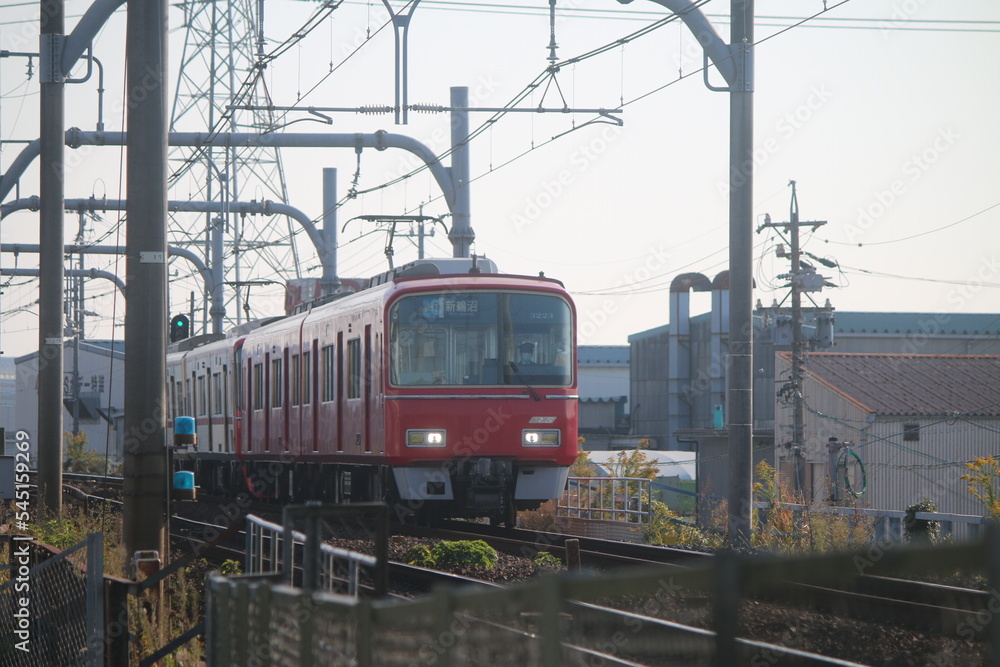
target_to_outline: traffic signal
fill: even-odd
[[[177,314],[171,318],[169,330],[169,337],[171,342],[177,342],[188,338],[190,334],[190,321],[187,315],[183,314]]]

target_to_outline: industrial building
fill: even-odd
[[[728,272],[724,271],[711,280],[700,274],[684,274],[674,279],[669,295],[669,324],[630,335],[630,433],[648,439],[651,448],[697,452],[699,493],[724,498],[728,484],[728,432],[726,428],[726,354],[728,346]],[[820,359],[820,350],[840,353],[914,355],[1000,355],[1000,314],[840,312],[826,306],[810,310],[804,333],[816,350],[805,357],[808,375],[812,358]],[[780,333],[774,308],[758,306],[754,315],[754,347],[753,354],[754,464],[762,460],[779,469],[785,461],[783,450],[788,441],[786,420],[775,418],[777,395],[788,377],[786,368],[775,369],[779,353],[789,353],[790,341]],[[711,306],[709,313],[690,314],[691,292],[710,292]],[[832,313],[830,334],[817,331],[816,313]],[[846,433],[835,434],[842,440],[852,440],[853,434],[846,428]],[[815,343],[828,337],[831,347],[820,347]],[[826,459],[814,461],[822,466],[821,476],[826,474]],[[993,385],[1000,385],[1000,378],[993,376]],[[785,465],[785,478],[792,476]],[[880,497],[868,502],[884,502]],[[921,499],[909,500],[904,507]]]

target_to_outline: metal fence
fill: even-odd
[[[603,477],[569,477],[567,483],[567,487],[557,505],[557,516],[562,517],[598,521],[612,521],[636,524],[648,524],[651,518],[650,503],[650,490],[651,480],[643,478]]]
[[[345,592],[349,595],[358,595],[363,571],[373,580],[378,563],[375,557],[323,543],[319,545],[319,559],[316,589],[331,592]],[[244,571],[248,574],[283,574],[284,543],[286,527],[266,520],[254,515],[247,515],[246,520],[246,557]],[[290,531],[294,545],[291,555],[292,562],[300,562],[307,542],[307,535],[298,531]]]
[[[988,588],[995,592],[1000,584],[1000,533],[992,529],[988,541],[923,548],[891,545],[854,553],[787,559],[770,556],[738,556],[725,552],[703,567],[682,570],[666,567],[593,576],[550,576],[508,588],[439,589],[430,595],[409,600],[373,600],[320,592],[309,593],[280,583],[274,576],[211,577],[208,582],[208,665],[303,666],[321,664],[356,665],[360,667],[518,665],[528,667],[562,665],[856,665],[812,654],[798,648],[794,634],[763,641],[739,639],[747,617],[759,613],[757,597],[787,588],[790,582],[804,587],[798,595],[806,601],[816,586],[841,586],[870,573],[903,576],[955,574],[958,570],[987,577]],[[969,627],[978,625],[980,634],[970,643],[962,626],[940,640],[941,647],[974,648],[978,655],[962,664],[1000,665],[1000,653],[989,649],[1000,646],[1000,622],[991,622],[993,597],[985,592],[981,607],[967,610]]]
[[[84,541],[55,555],[40,551],[28,537],[22,541],[12,536],[9,551],[11,567],[9,571],[10,579],[0,586],[0,659],[4,665],[24,665],[46,667],[54,665],[81,665],[96,667],[104,664],[104,634],[103,535],[91,532]]]

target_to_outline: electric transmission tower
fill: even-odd
[[[172,213],[167,243],[187,247],[202,255],[209,268],[222,261],[227,326],[252,318],[247,301],[251,288],[256,297],[262,292],[279,295],[285,279],[302,278],[292,220],[285,216],[239,215],[230,208],[237,202],[269,200],[287,205],[286,183],[279,149],[263,147],[178,147],[170,148],[171,198],[214,203],[213,210],[200,213]],[[257,133],[273,128],[273,112],[266,110],[271,100],[257,64],[265,46],[259,0],[183,0],[176,5],[183,13],[183,27],[186,32],[170,123],[170,132],[230,133],[237,132]],[[200,333],[212,330],[202,278],[178,263],[176,277],[171,278],[171,310],[176,312],[190,308],[193,322],[201,322]],[[193,295],[190,306],[184,305],[189,293]]]

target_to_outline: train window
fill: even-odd
[[[567,301],[555,295],[511,292],[438,293],[403,297],[391,307],[389,315],[389,380],[394,385],[416,386],[442,384],[453,385],[490,385],[521,384],[526,381],[532,384],[566,386],[572,383],[572,312]],[[517,373],[513,373],[512,362],[518,367]]]
[[[300,358],[297,354],[291,356],[291,367],[290,372],[291,376],[290,383],[290,405],[295,406],[300,405],[301,387],[301,377]]]
[[[323,389],[322,400],[325,402],[334,400],[335,377],[335,358],[333,345],[327,345],[322,348],[323,374]]]
[[[311,353],[308,351],[304,351],[302,357],[302,373],[303,377],[302,390],[302,403],[306,405],[310,404],[312,400],[311,381],[312,376],[311,369]]]
[[[276,408],[282,407],[283,389],[282,358],[277,358],[272,360],[271,371],[272,387],[271,407]]]
[[[264,408],[264,392],[263,363],[258,363],[253,366],[253,383],[254,391],[253,410],[259,410]]]
[[[347,353],[346,359],[347,367],[347,379],[346,398],[361,398],[361,380],[362,376],[361,359],[361,342],[360,337],[346,341]]]
[[[198,415],[205,415],[207,412],[207,389],[206,385],[207,381],[207,376],[202,376],[198,378]]]
[[[223,392],[222,373],[214,373],[212,377],[213,400],[212,405],[212,413],[217,415],[222,414],[223,400]]]
[[[234,365],[232,382],[232,386],[238,388],[243,386],[243,370],[242,361],[243,363],[242,347],[238,347],[235,353]],[[241,391],[237,390],[233,394],[234,409],[238,410],[242,409],[243,397]]]

